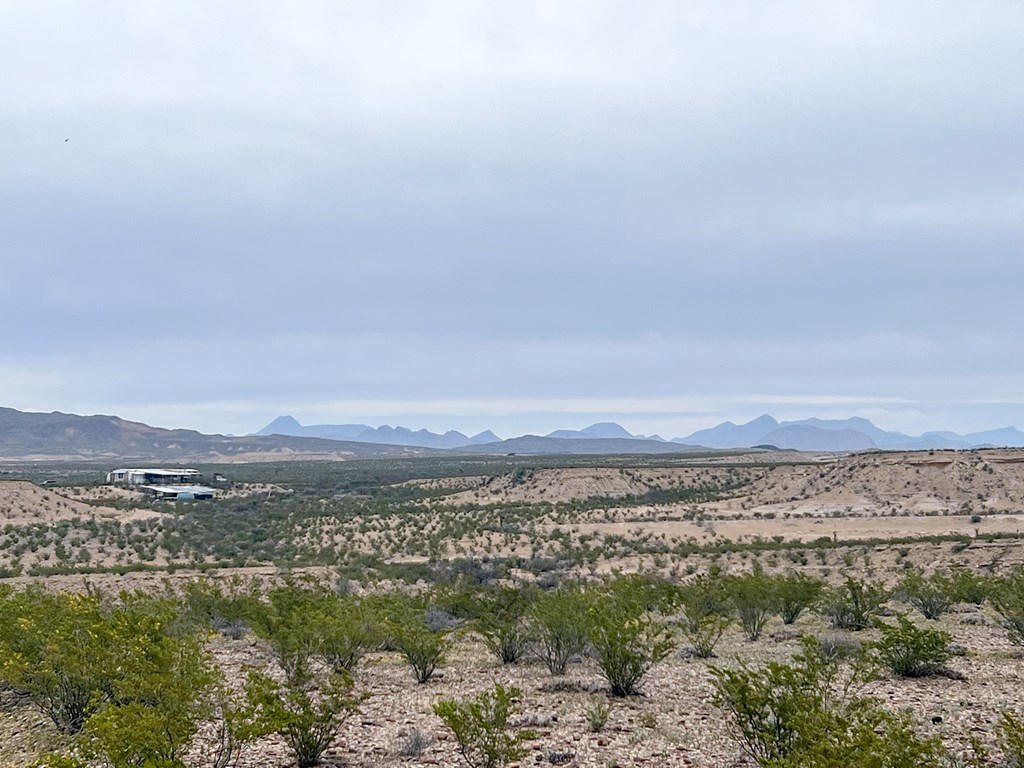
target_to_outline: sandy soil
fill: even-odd
[[[87,503],[81,500],[90,498],[88,493],[77,498],[72,494],[64,495],[55,489],[43,488],[28,482],[18,481],[0,482],[0,525],[10,523],[16,525],[35,523],[51,523],[56,521],[91,517],[125,520],[135,520],[160,516],[158,512],[145,509],[124,510]],[[109,489],[114,492],[109,495],[98,495],[91,498],[117,499],[138,498],[132,491],[128,497],[121,492],[125,489]]]

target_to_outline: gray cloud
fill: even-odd
[[[221,428],[202,402],[243,403],[257,422],[267,408],[315,411],[314,405],[363,398],[421,403],[456,397],[529,399],[708,397],[702,413],[739,407],[738,395],[819,396],[883,397],[952,405],[942,413],[966,414],[970,398],[1009,399],[1021,382],[1018,295],[1024,276],[1020,150],[1024,11],[1015,3],[863,3],[841,8],[803,3],[503,4],[322,4],[72,3],[57,8],[26,2],[8,5],[0,42],[0,89],[0,233],[0,322],[11,330],[0,353],[0,402],[21,407],[147,408],[190,402]],[[146,363],[146,349],[187,349],[194,363],[156,371]]]

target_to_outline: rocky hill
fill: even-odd
[[[35,413],[0,407],[0,459],[89,459],[206,460],[211,461],[303,456],[332,458],[423,455],[430,452],[425,449],[301,437],[277,436],[237,437],[205,434],[192,430],[159,428],[109,415],[83,416],[58,412]]]

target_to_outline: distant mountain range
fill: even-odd
[[[284,435],[339,439],[380,444],[396,444],[474,452],[559,453],[667,453],[705,448],[726,449],[769,447],[786,450],[824,451],[963,449],[986,447],[1024,447],[1024,433],[1012,426],[962,435],[951,432],[929,432],[916,436],[881,429],[867,419],[856,417],[841,420],[809,419],[780,422],[768,414],[743,424],[728,422],[667,441],[656,435],[634,435],[615,422],[599,422],[580,430],[558,429],[545,436],[527,435],[501,441],[491,430],[469,437],[454,430],[442,434],[387,425],[375,428],[363,424],[303,426],[291,416],[279,417],[259,431],[257,435]]]
[[[1014,427],[1007,427],[962,435],[951,432],[930,431],[918,436],[911,436],[898,432],[882,430],[865,418],[856,417],[840,420],[809,419],[779,422],[769,415],[764,415],[747,423],[738,425],[727,421],[712,428],[698,431],[688,436],[674,439],[678,443],[690,445],[695,443],[712,448],[735,448],[768,445],[783,449],[818,451],[841,451],[874,449],[900,450],[961,449],[988,447],[1024,447],[1024,433]]]
[[[478,453],[508,453],[528,455],[586,455],[609,454],[674,454],[707,450],[698,446],[689,446],[661,440],[651,440],[631,436],[626,438],[578,438],[526,435],[493,443],[462,447],[460,451]]]
[[[292,417],[279,417],[254,435],[243,437],[203,434],[194,430],[160,428],[107,415],[85,416],[61,413],[28,413],[0,407],[0,459],[89,459],[118,461],[209,461],[308,457],[359,458],[440,455],[445,452],[507,454],[683,453],[711,449],[777,448],[787,450],[818,451],[961,449],[985,447],[1024,447],[1024,433],[1012,426],[964,435],[935,431],[916,436],[882,430],[866,419],[778,421],[767,414],[744,424],[728,422],[668,441],[656,436],[635,435],[613,422],[596,423],[582,430],[557,430],[545,436],[528,435],[502,440],[489,430],[470,437],[454,430],[441,434],[398,426],[334,425],[303,426]]]
[[[238,437],[203,434],[194,430],[160,428],[107,415],[82,416],[57,412],[47,413],[31,413],[0,407],[0,458],[38,460],[53,459],[107,460],[120,462],[134,460],[153,462],[244,460],[248,458],[294,458],[298,456],[333,458],[358,458],[415,456],[436,453],[427,449],[398,445],[375,445],[359,442],[280,436],[260,436]]]
[[[257,432],[258,436],[281,435],[286,436],[319,438],[379,444],[404,445],[443,449],[451,449],[500,441],[499,437],[489,430],[470,437],[457,431],[451,430],[443,434],[432,433],[425,429],[414,431],[404,427],[391,427],[386,425],[375,428],[363,424],[317,425],[304,426],[291,416],[281,416]]]

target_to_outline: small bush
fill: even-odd
[[[994,586],[992,579],[967,568],[958,567],[951,570],[950,576],[955,602],[962,602],[980,606],[988,597]]]
[[[582,593],[577,588],[563,587],[556,590],[541,594],[530,608],[527,618],[529,631],[534,643],[534,652],[544,663],[552,675],[563,675],[570,660],[579,655],[586,649],[587,641],[585,626],[587,620],[586,607]]]
[[[760,572],[756,572],[733,577],[727,584],[728,597],[745,634],[750,641],[755,641],[759,638],[764,627],[770,617],[775,611],[777,600],[774,581]]]
[[[249,619],[255,634],[262,639],[289,680],[301,681],[309,678],[310,664],[322,652],[323,638],[321,632],[326,605],[332,594],[320,585],[295,581],[290,581],[269,591],[266,601],[255,602],[250,608]]]
[[[657,716],[655,713],[648,711],[644,711],[639,714],[637,718],[637,722],[640,727],[652,730],[657,727]]]
[[[614,696],[624,696],[636,694],[640,682],[652,665],[662,660],[670,653],[673,646],[668,629],[663,622],[643,609],[644,602],[637,593],[637,584],[631,580],[621,579],[609,587],[592,593],[587,614],[586,633],[598,665]]]
[[[433,629],[428,624],[428,618],[437,618],[437,611],[429,611],[421,599],[396,599],[390,607],[390,615],[386,625],[389,645],[403,656],[412,669],[418,684],[424,684],[432,677],[434,672],[444,661],[453,641],[451,630],[443,628]],[[442,626],[452,626],[447,621]],[[439,626],[435,620],[432,626]]]
[[[311,679],[301,680],[291,679],[284,685],[261,673],[250,672],[246,684],[246,694],[252,708],[257,731],[263,733],[275,733],[281,736],[292,752],[299,768],[309,768],[318,765],[323,754],[331,744],[345,720],[356,711],[364,697],[351,695],[351,680],[342,674],[332,673],[319,685],[314,685]]]
[[[817,640],[821,651],[828,659],[841,661],[859,658],[863,651],[862,643],[858,638],[843,634],[825,634],[818,636]]]
[[[358,598],[335,594],[324,606],[322,614],[311,618],[318,626],[321,636],[319,652],[325,661],[337,672],[352,674],[365,654],[381,644],[381,632],[373,615]]]
[[[1007,768],[1024,768],[1024,722],[1015,713],[1007,711],[1002,713],[999,721],[996,726],[996,737],[997,743],[1003,755],[1003,765]]]
[[[941,617],[957,599],[955,586],[951,578],[935,572],[926,578],[917,570],[907,573],[901,582],[897,591],[900,597],[922,613],[924,617],[930,620],[935,620]]]
[[[413,728],[399,743],[395,749],[395,753],[398,757],[415,758],[422,756],[433,740],[427,735],[417,728]]]
[[[821,581],[803,574],[790,573],[774,579],[773,587],[776,597],[779,612],[784,623],[788,625],[794,624],[801,614],[808,608],[813,605],[820,595],[824,585]]]
[[[726,584],[723,578],[717,574],[714,573],[697,577],[679,586],[678,599],[683,610],[682,625],[683,630],[694,650],[694,654],[700,658],[711,658],[714,654],[714,649],[723,634],[731,623],[730,608]]]
[[[948,648],[951,638],[948,633],[938,630],[926,628],[918,628],[902,614],[897,616],[895,625],[890,625],[879,622],[878,627],[882,634],[882,638],[872,646],[882,664],[895,675],[902,677],[922,677],[937,674],[943,670],[943,666],[950,656]]]
[[[499,587],[478,595],[475,601],[473,627],[480,636],[488,650],[503,664],[513,664],[518,662],[530,647],[530,634],[525,617],[533,598],[533,592],[523,588]]]
[[[496,684],[493,691],[486,691],[468,699],[443,699],[433,706],[434,712],[452,732],[458,744],[460,753],[471,768],[499,768],[526,756],[528,752],[522,745],[524,734],[511,732],[508,721],[514,712],[514,699],[521,695],[519,689]]]
[[[825,657],[814,640],[808,639],[792,664],[769,662],[759,668],[743,665],[735,669],[712,668],[716,703],[725,709],[744,753],[762,768],[832,768],[836,766],[875,766],[889,768],[942,768],[947,765],[947,754],[937,739],[921,739],[907,717],[886,712],[876,701],[857,695],[856,691],[868,678],[866,667],[856,665],[845,674],[836,661]]]
[[[591,700],[586,712],[587,721],[591,732],[599,732],[604,728],[608,721],[610,714],[610,708],[607,699],[603,696],[594,696]]]
[[[882,607],[889,598],[889,593],[882,585],[859,581],[848,577],[842,585],[825,590],[819,604],[819,611],[830,620],[834,628],[857,631],[870,627],[874,618],[880,614]]]
[[[989,598],[993,607],[1000,616],[1007,631],[1011,642],[1018,645],[1024,645],[1024,568],[1019,567],[1005,577],[997,581],[990,592]]]

